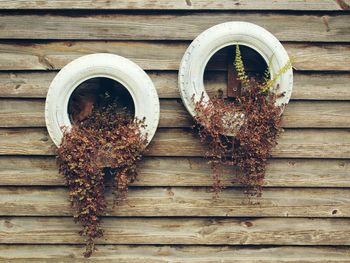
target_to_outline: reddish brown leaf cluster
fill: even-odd
[[[213,190],[216,195],[221,191],[223,187],[220,181],[220,176],[222,173],[222,165],[237,166],[242,174],[235,179],[235,182],[244,186],[245,192],[248,196],[261,196],[262,187],[268,159],[270,157],[272,148],[277,144],[277,138],[281,130],[280,126],[281,122],[281,108],[275,106],[276,96],[274,93],[265,93],[261,92],[261,85],[252,79],[249,86],[243,89],[240,96],[233,101],[224,100],[221,96],[212,99],[210,103],[205,103],[203,99],[196,103],[196,109],[197,115],[195,119],[201,140],[209,144],[207,155],[212,166],[214,179],[213,186]],[[226,135],[230,129],[233,136]]]
[[[260,92],[259,87],[250,89],[246,89],[238,100],[240,106],[240,110],[245,113],[246,121],[235,137],[235,143],[232,155],[236,165],[237,165],[243,174],[237,179],[241,184],[245,186],[248,194],[260,196],[265,175],[268,158],[271,156],[271,151],[277,144],[277,139],[281,131],[281,108],[275,106],[276,96],[272,93],[265,94]]]
[[[144,122],[133,120],[133,116],[127,112],[125,108],[121,109],[115,101],[107,106],[99,107],[95,107],[91,114],[84,121],[74,124],[72,128],[68,131],[64,132],[64,137],[58,151],[58,160],[59,170],[65,177],[69,189],[71,201],[74,212],[75,221],[81,223],[83,228],[80,234],[86,238],[86,248],[85,257],[89,257],[95,249],[94,240],[104,235],[100,221],[100,216],[104,215],[107,207],[105,192],[106,176],[111,176],[114,180],[114,187],[115,201],[120,201],[126,198],[129,183],[135,179],[136,175],[136,162],[141,158],[141,154],[145,147],[147,142],[140,129]]]

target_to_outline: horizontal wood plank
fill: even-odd
[[[134,61],[144,69],[149,70],[178,70],[180,62],[190,42],[146,42],[106,41],[92,41],[40,42],[2,41],[0,44],[0,70],[48,70],[59,69],[71,61],[83,55],[94,53],[111,53],[121,55]],[[350,71],[350,45],[346,44],[341,45],[325,44],[285,43],[284,45],[290,56],[295,58],[293,65],[294,68],[301,71],[305,70],[310,71]],[[225,53],[222,57],[218,56],[217,60],[212,63],[212,69],[227,69]]]
[[[312,0],[280,0],[276,2],[272,2],[268,0],[260,0],[257,2],[253,0],[223,0],[219,1],[211,0],[189,0],[185,1],[171,0],[150,0],[146,1],[142,0],[112,0],[108,1],[102,0],[86,0],[82,1],[66,0],[18,0],[14,1],[10,0],[2,0],[0,3],[0,9],[79,9],[96,9],[113,10],[117,9],[122,10],[204,10],[286,10],[317,11],[332,11],[348,9],[349,4],[348,0],[335,1],[331,0],[320,0],[316,2]]]
[[[300,72],[294,72],[294,78],[292,98],[294,100],[350,100],[350,74],[307,74]],[[45,98],[50,84],[57,72],[0,72],[0,97],[9,98]],[[147,71],[152,80],[156,88],[160,98],[180,98],[177,80],[178,76],[178,72],[168,71]],[[213,95],[217,94],[219,90],[225,90],[227,83],[227,72],[206,72],[205,77],[205,84],[206,90],[209,94]]]
[[[39,15],[15,14],[0,16],[0,23],[2,27],[0,34],[0,39],[63,39],[72,40],[76,39],[99,40],[192,40],[204,30],[218,24],[230,21],[244,21],[251,22],[264,27],[282,41],[346,42],[350,41],[349,14],[328,14],[327,16],[306,14],[297,15],[283,14],[239,13],[235,12],[225,13],[193,13],[171,14],[130,14],[120,13],[98,14],[91,12],[81,15],[67,16],[48,13]]]
[[[326,245],[350,245],[350,219],[327,219],[277,218],[255,219],[191,219],[187,218],[175,219],[115,218],[105,218],[102,223],[105,230],[105,236],[97,241],[101,244],[170,244],[219,245]],[[72,218],[4,218],[0,219],[0,242],[10,244],[14,243],[33,244],[83,244],[84,240],[78,233],[80,226],[74,223]]]
[[[296,246],[243,248],[238,246],[147,246],[141,245],[137,246],[119,245],[98,245],[96,251],[91,259],[94,262],[104,262],[111,261],[116,262],[155,263],[177,263],[185,261],[191,263],[239,263],[243,262],[264,263],[304,262],[319,263],[333,263],[348,262],[350,251],[350,247],[304,247]],[[80,245],[0,245],[0,260],[4,260],[8,262],[45,262],[49,261],[70,262],[86,262],[86,259],[81,255],[85,248]]]
[[[293,101],[288,104],[283,115],[283,119],[282,126],[286,128],[350,128],[350,102],[309,102]],[[45,101],[40,99],[0,99],[0,127],[45,127]],[[192,127],[194,123],[193,119],[179,100],[163,100],[160,101],[160,118],[159,127]]]
[[[215,200],[208,188],[192,188],[172,187],[158,188],[133,188],[129,189],[127,201],[113,208],[111,207],[113,196],[109,188],[107,198],[109,205],[107,212],[107,216],[126,216],[130,217],[141,216],[147,216],[168,217],[172,216],[183,217],[194,216],[205,217],[212,216],[223,217],[316,217],[350,217],[350,189],[313,189],[301,188],[297,189],[287,188],[271,188],[265,189],[261,198],[248,200],[242,189],[227,188]],[[0,216],[67,216],[72,215],[68,191],[64,188],[5,187],[0,187]]]
[[[310,158],[350,158],[350,133],[348,129],[331,130],[333,129],[322,130],[306,129],[308,130],[291,129],[284,132],[279,139],[278,144],[274,149],[272,153],[273,157]],[[56,147],[50,139],[46,129],[40,128],[16,128],[6,129],[4,128],[0,130],[0,155],[54,155]],[[206,146],[199,142],[198,136],[186,129],[159,129],[149,147],[145,155],[152,156],[203,156],[206,150]]]
[[[9,127],[19,125],[19,127],[31,127],[29,126],[38,127],[45,127],[45,100],[18,100],[12,99],[10,100],[0,99],[0,120],[1,126],[5,127]]]
[[[273,157],[295,157],[322,158],[350,158],[350,135],[349,130],[297,130],[291,129],[293,130],[286,130],[281,136],[278,141],[278,145],[273,149],[272,153]],[[198,141],[198,137],[184,130],[174,129],[170,129],[168,130],[163,130],[158,132],[155,138],[151,143],[148,154],[151,155],[174,156],[201,156],[204,154],[206,147]],[[178,154],[173,153],[178,152]]]
[[[265,181],[265,186],[272,187],[350,187],[350,160],[333,160],[329,159],[325,160],[301,159],[271,159],[268,166]],[[131,186],[212,186],[212,173],[211,168],[206,159],[201,158],[145,157],[138,165],[138,178]],[[14,156],[12,157],[0,156],[0,185],[4,186],[9,185],[24,185],[38,186],[42,185],[51,186],[61,186],[65,184],[65,180],[63,176],[59,174],[54,157]],[[233,182],[237,175],[236,169],[229,167],[224,167],[221,180],[223,185],[228,186],[238,186]]]
[[[32,9],[28,11],[5,11],[0,16],[0,95],[0,149],[0,252],[0,261],[11,262],[87,262],[82,256],[84,239],[77,234],[81,226],[73,222],[63,176],[58,174],[54,158],[55,148],[44,127],[44,100],[49,85],[58,70],[75,58],[87,54],[101,52],[114,53],[131,59],[149,72],[161,98],[161,127],[139,167],[140,179],[131,185],[127,202],[108,211],[102,222],[106,235],[97,241],[99,250],[91,260],[95,262],[271,262],[348,262],[350,257],[350,173],[350,132],[350,88],[350,33],[348,12],[322,12],[349,9],[349,0],[296,1],[282,0],[277,2],[244,0],[199,1],[153,0],[149,1],[133,0],[90,0],[0,1],[0,9]],[[292,101],[285,110],[283,125],[287,130],[281,137],[268,167],[264,192],[259,204],[248,203],[240,187],[231,181],[237,174],[236,169],[224,168],[223,182],[227,187],[215,201],[209,190],[212,182],[210,167],[202,157],[207,147],[199,143],[198,136],[190,133],[188,128],[193,122],[178,99],[177,72],[180,61],[191,40],[210,26],[232,20],[249,21],[265,27],[282,41],[290,56],[295,57],[294,91]],[[226,54],[222,53],[209,66],[210,71],[205,77],[207,89],[211,95],[226,88]],[[59,9],[64,11],[35,11],[35,9]],[[90,10],[72,13],[68,9]],[[146,10],[173,10],[166,13]],[[313,129],[309,128],[342,128],[338,129]],[[108,192],[108,199],[111,203],[112,195]],[[253,10],[246,12],[236,12],[236,10]]]
[[[283,114],[282,126],[286,128],[331,128],[335,127],[340,128],[346,128],[350,126],[350,102],[307,102],[295,101],[288,104]]]

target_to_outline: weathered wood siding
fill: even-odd
[[[84,241],[77,233],[81,227],[73,222],[63,177],[58,174],[55,164],[54,147],[45,128],[44,103],[48,86],[59,69],[72,60],[84,54],[103,52],[115,53],[131,59],[147,70],[154,82],[161,100],[161,114],[160,127],[145,158],[140,164],[140,176],[130,189],[128,201],[119,207],[111,208],[103,222],[106,232],[105,237],[99,240],[98,251],[90,261],[99,262],[350,262],[350,16],[348,0],[282,0],[278,1],[230,0],[83,0],[1,0],[0,5],[0,115],[0,262],[61,262],[84,261],[81,255]],[[264,193],[259,205],[245,203],[241,188],[230,181],[238,172],[226,168],[223,182],[227,186],[218,200],[213,200],[210,192],[211,178],[210,167],[203,158],[205,148],[190,131],[192,121],[181,102],[177,88],[177,72],[182,55],[192,39],[202,31],[215,24],[235,20],[249,21],[265,27],[282,41],[290,55],[295,57],[294,72],[295,81],[292,99],[284,114],[283,126],[285,131],[273,153],[266,176]],[[221,53],[210,66],[210,71],[206,76],[207,90],[212,94],[226,86],[225,53]]]

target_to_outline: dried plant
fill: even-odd
[[[103,231],[100,220],[102,216],[106,214],[107,204],[105,196],[106,177],[112,177],[114,180],[114,194],[116,203],[125,199],[128,189],[128,185],[136,178],[136,163],[141,157],[142,152],[145,148],[147,141],[140,131],[144,121],[134,120],[132,115],[124,108],[121,108],[116,101],[106,106],[100,107],[95,107],[87,118],[80,122],[74,124],[69,131],[66,129],[61,145],[58,149],[58,164],[60,173],[64,175],[68,186],[71,203],[73,208],[75,221],[81,223],[83,228],[80,234],[86,238],[86,248],[85,257],[90,257],[95,248],[95,240],[103,236]]]
[[[235,178],[234,182],[242,185],[245,189],[245,193],[250,197],[254,196],[259,197],[262,193],[262,188],[266,170],[267,162],[273,148],[277,143],[277,139],[281,131],[281,114],[282,108],[275,105],[276,99],[284,94],[276,94],[270,90],[276,80],[292,66],[289,61],[272,79],[260,80],[250,76],[245,72],[243,61],[238,44],[236,47],[235,66],[237,74],[237,79],[242,82],[242,88],[240,96],[231,101],[219,96],[215,97],[209,102],[205,101],[203,95],[199,101],[195,102],[195,109],[197,114],[195,118],[196,128],[200,136],[201,140],[209,145],[206,155],[212,167],[214,181],[213,184],[213,190],[216,197],[223,187],[220,179],[223,165],[236,166],[240,169],[240,175]]]

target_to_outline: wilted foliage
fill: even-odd
[[[240,171],[240,175],[236,177],[234,182],[243,185],[246,194],[250,197],[254,196],[258,197],[261,196],[263,183],[268,159],[271,155],[271,151],[277,143],[277,138],[281,131],[281,114],[282,108],[274,105],[278,96],[283,96],[283,94],[276,95],[276,92],[271,92],[272,81],[265,82],[254,77],[250,77],[245,73],[243,61],[237,45],[236,53],[235,66],[238,78],[242,84],[241,94],[233,100],[225,99],[220,95],[206,102],[202,96],[201,100],[196,103],[195,109],[197,114],[195,118],[196,124],[201,140],[209,145],[208,150],[206,154],[212,167],[214,180],[213,185],[213,190],[216,196],[221,191],[223,187],[220,180],[223,165],[237,166]],[[280,72],[283,74],[288,66],[285,66]]]
[[[103,230],[101,226],[100,217],[106,214],[107,205],[105,194],[106,176],[114,178],[114,187],[115,202],[125,199],[128,189],[128,184],[136,178],[136,162],[140,159],[147,142],[146,138],[141,133],[141,129],[143,121],[134,120],[133,116],[124,108],[121,108],[115,100],[111,103],[100,107],[94,107],[89,116],[84,120],[74,124],[70,130],[66,130],[61,144],[58,150],[58,163],[60,173],[64,175],[68,186],[71,203],[73,208],[75,221],[81,223],[83,228],[80,234],[86,238],[86,248],[85,257],[89,257],[95,249],[95,239],[103,236]]]

